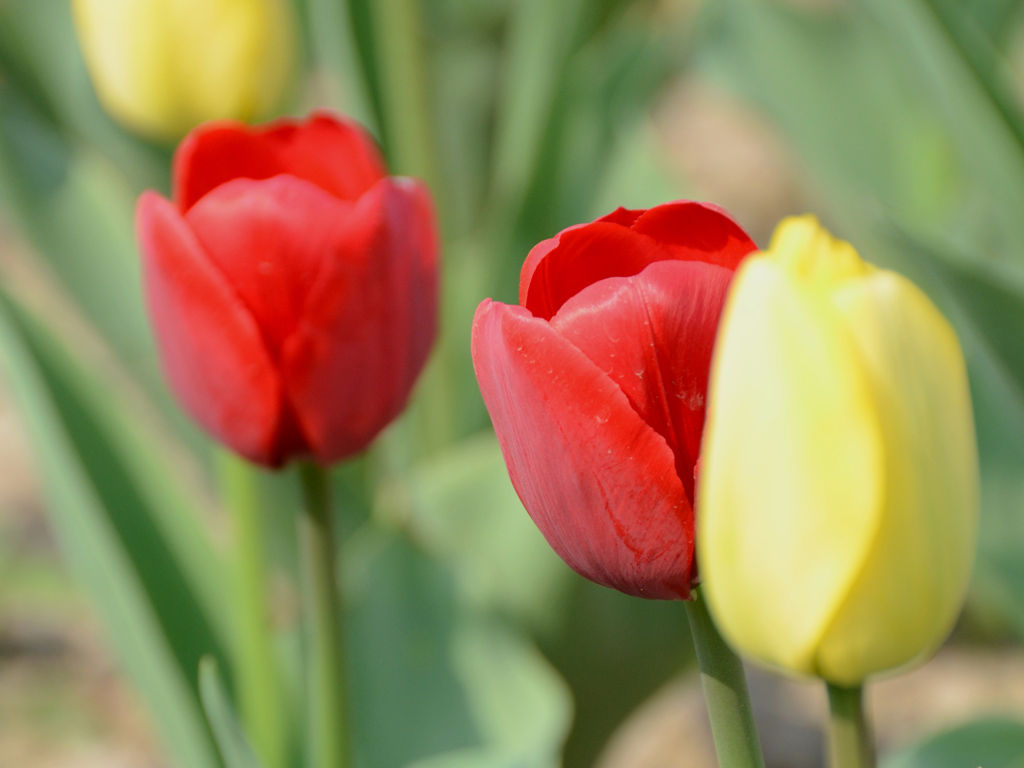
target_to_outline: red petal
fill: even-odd
[[[551,326],[579,349],[620,387],[639,416],[666,440],[675,455],[676,471],[692,504],[694,497],[694,464],[699,454],[705,414],[705,398],[713,345],[732,270],[701,262],[666,261],[653,264],[634,277],[605,279],[586,288],[567,301],[551,321]]]
[[[523,504],[551,546],[574,570],[591,580],[640,597],[669,599],[686,598],[689,594],[694,529],[693,510],[675,470],[675,459],[664,439],[639,418],[620,388],[581,352],[542,320],[531,316],[525,309],[483,301],[474,318],[472,349],[475,371],[513,482]]]
[[[744,255],[756,250],[756,245],[726,213],[717,207],[689,201],[681,201],[655,207],[634,218],[637,212],[621,209],[593,223],[569,228],[551,240],[544,241],[533,248],[524,265],[520,283],[520,303],[538,317],[550,319],[567,300],[590,284],[609,277],[626,277],[637,274],[651,263],[664,260],[701,261],[733,268]],[[634,219],[630,227],[624,225]]]
[[[174,157],[174,181],[175,199],[183,213],[214,188],[235,178],[266,179],[284,173],[307,180],[338,198],[354,201],[387,173],[374,141],[357,123],[325,113],[314,113],[306,122],[284,119],[256,128],[239,123],[224,121],[207,123],[192,131],[181,143]]]
[[[149,191],[140,198],[137,214],[137,230],[142,252],[144,289],[164,371],[171,387],[185,409],[215,438],[249,459],[267,465],[276,465],[280,460],[277,442],[281,412],[281,386],[254,320],[215,267],[209,261],[194,236],[170,202]]]
[[[359,200],[338,243],[342,245],[313,288],[298,332],[286,343],[282,360],[286,390],[313,451],[321,462],[337,461],[362,449],[404,408],[413,385],[426,360],[436,334],[437,276],[437,236],[429,191],[413,179],[384,179]]]
[[[756,250],[757,246],[725,210],[712,204],[682,201],[652,207],[637,219],[632,226],[633,232],[653,238],[671,249],[673,259],[702,261],[735,269],[743,257]]]
[[[223,274],[256,319],[271,354],[276,360],[285,341],[299,326],[312,285],[326,263],[336,257],[348,226],[351,204],[340,201],[308,182],[287,175],[265,180],[236,179],[219,187],[204,197],[185,215],[185,219],[213,263]]]

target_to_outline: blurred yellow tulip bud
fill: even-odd
[[[846,686],[858,685],[869,675],[930,655],[948,634],[962,605],[974,556],[978,499],[977,453],[965,364],[954,330],[927,297],[906,278],[863,262],[850,244],[832,238],[812,216],[789,219],[780,224],[767,251],[749,258],[738,270],[727,301],[714,353],[698,493],[698,560],[710,609],[725,637],[739,650],[764,663]]]
[[[134,131],[159,139],[176,139],[201,122],[220,118],[250,121],[266,116],[280,101],[290,79],[294,55],[295,22],[289,0],[72,0],[75,25],[85,61],[100,101],[115,118]]]

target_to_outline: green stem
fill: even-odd
[[[278,676],[266,600],[267,586],[263,530],[256,487],[257,470],[229,451],[219,451],[218,458],[220,485],[224,503],[229,511],[233,532],[235,667],[241,716],[255,750],[266,768],[283,768],[286,763],[287,741],[287,717]]]
[[[685,603],[693,637],[719,764],[723,768],[765,768],[754,721],[742,663],[721,637],[709,614],[699,590],[694,590],[692,600]]]
[[[309,768],[348,768],[348,736],[344,687],[340,592],[338,588],[329,479],[325,471],[312,463],[303,463],[299,468],[305,504],[299,523],[300,542],[303,572],[302,577],[303,606],[308,644],[306,665],[307,675]]]
[[[837,686],[828,682],[827,687],[830,709],[828,736],[829,768],[874,768],[876,763],[871,735],[863,704],[863,686],[849,688]]]

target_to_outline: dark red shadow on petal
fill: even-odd
[[[664,438],[674,453],[676,470],[691,504],[694,500],[694,466],[699,454],[705,415],[705,402],[710,365],[716,331],[733,270],[699,261],[665,261],[651,264],[636,276],[606,279],[590,285],[564,303],[550,324],[617,384],[639,416]]]
[[[324,112],[313,113],[304,123],[286,118],[258,127],[227,121],[211,122],[196,128],[180,144],[174,159],[174,196],[180,211],[184,213],[211,190],[233,179],[244,178],[259,180],[287,174],[309,181],[337,198],[354,201],[387,173],[375,141],[356,123]]]
[[[475,371],[514,485],[524,505],[551,546],[576,571],[590,580],[630,594],[657,599],[684,599],[689,596],[694,530],[693,511],[675,468],[675,458],[666,441],[638,416],[618,385],[549,324],[523,309],[485,300],[478,309],[473,323],[472,350]]]
[[[339,246],[312,290],[299,329],[284,345],[282,360],[285,388],[317,460],[327,464],[362,450],[404,407],[436,336],[437,292],[437,235],[430,194],[421,183],[408,179],[388,178],[375,185],[356,205],[338,239]]]
[[[171,203],[153,192],[144,193],[140,199],[135,220],[143,259],[143,284],[164,372],[179,401],[198,423],[219,441],[256,463],[275,467],[283,460],[279,439],[282,403],[280,382],[254,318],[203,251],[197,239]]]
[[[550,319],[567,300],[589,285],[608,277],[627,277],[637,274],[653,262],[670,260],[700,261],[734,268],[743,257],[756,249],[756,245],[726,213],[717,207],[689,201],[682,201],[658,206],[642,213],[620,209],[590,224],[569,228],[551,240],[543,241],[532,250],[523,267],[520,286],[520,303],[539,318]]]

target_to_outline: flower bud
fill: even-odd
[[[473,324],[472,353],[476,375],[513,483],[524,506],[548,542],[570,567],[592,581],[634,595],[655,599],[688,599],[693,580],[694,510],[694,470],[704,422],[706,387],[716,327],[735,267],[756,245],[722,209],[682,200],[645,210],[618,210],[592,223],[572,227],[535,246],[522,266],[519,307],[486,300],[478,308]]]
[[[254,462],[275,467],[292,458],[312,456],[324,465],[361,451],[404,407],[432,346],[436,331],[437,275],[437,233],[429,191],[415,179],[388,177],[373,140],[355,123],[321,113],[304,122],[285,120],[255,128],[233,123],[212,123],[194,130],[174,155],[174,203],[150,191],[139,200],[136,223],[142,253],[144,290],[163,369],[179,402],[211,436]]]
[[[255,120],[266,115],[279,104],[290,79],[294,53],[295,22],[289,0],[72,0],[74,20],[83,55],[99,99],[111,115],[135,132],[159,139],[176,139],[198,124],[215,119]]]
[[[977,453],[965,364],[955,332],[923,292],[902,276],[864,263],[851,245],[833,238],[810,216],[786,220],[778,228],[769,249],[741,265],[729,294],[715,349],[698,495],[698,554],[708,603],[724,635],[738,649],[761,662],[844,685],[857,685],[868,675],[897,667],[932,653],[949,633],[964,599],[975,549],[978,498]]]

